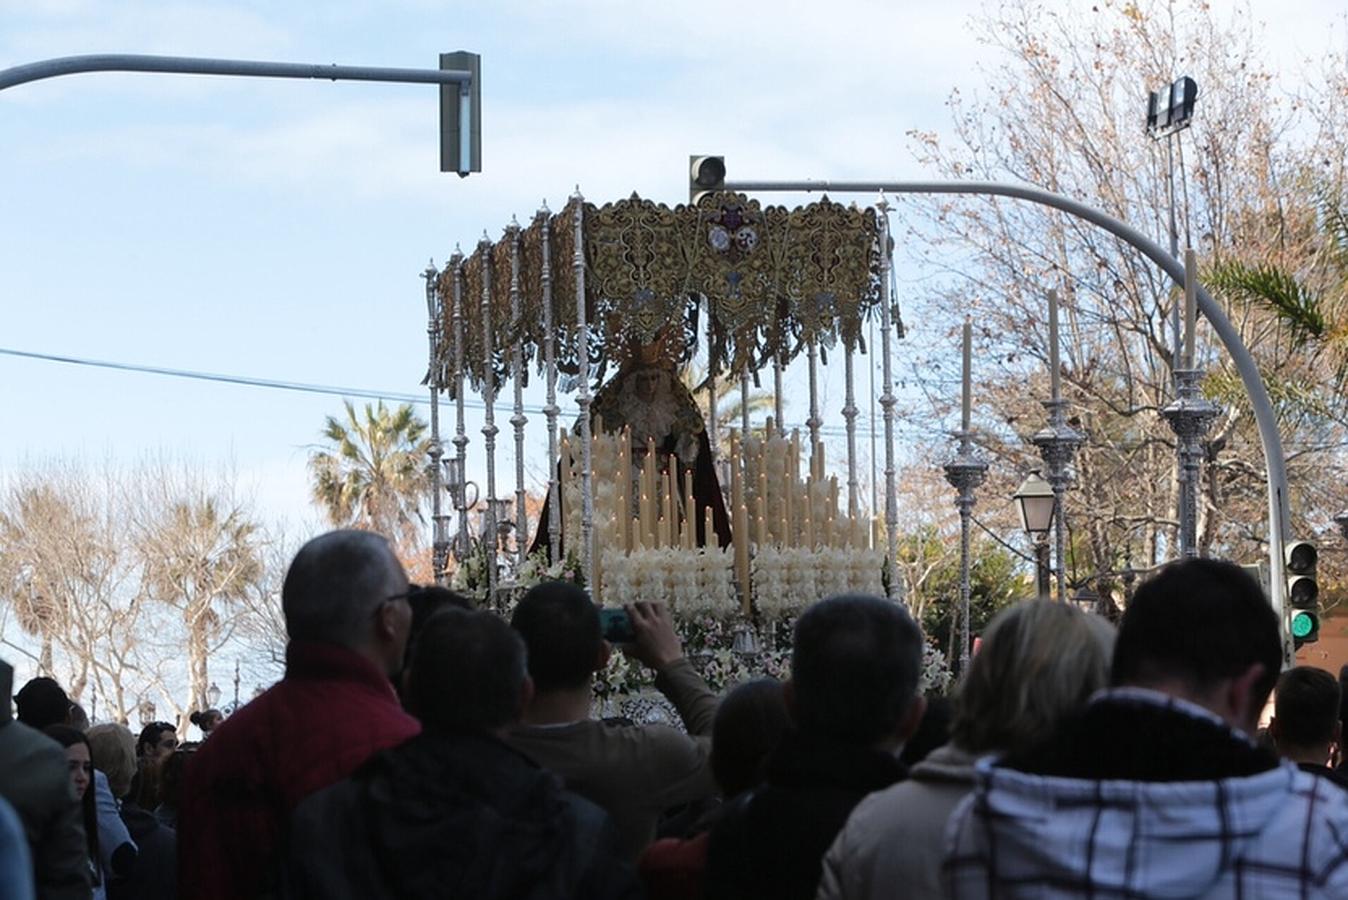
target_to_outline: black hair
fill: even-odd
[[[470,599],[446,588],[435,585],[412,585],[408,594],[408,601],[412,612],[412,616],[405,656],[405,666],[410,666],[414,654],[416,643],[425,624],[434,613],[446,608],[455,608],[465,611],[472,611],[474,607]]]
[[[761,677],[741,684],[730,690],[720,702],[713,721],[710,766],[724,797],[728,799],[755,787],[764,780],[767,760],[791,724],[781,683],[772,677]]]
[[[469,612],[450,607],[435,614],[425,623],[409,675],[408,701],[427,733],[456,734],[491,732],[515,721],[519,713],[527,674],[524,641],[501,618],[487,611]]]
[[[101,861],[98,838],[98,823],[94,775],[92,769],[92,749],[86,736],[83,732],[65,725],[57,724],[48,726],[42,730],[47,736],[52,738],[64,748],[68,748],[78,743],[84,745],[89,752],[91,763],[90,782],[80,801],[88,855],[95,879],[101,878]]]
[[[1264,665],[1264,674],[1254,686],[1253,703],[1262,706],[1276,682],[1282,663],[1282,648],[1277,617],[1259,585],[1251,575],[1232,562],[1207,559],[1189,559],[1167,565],[1158,574],[1140,585],[1122,618],[1115,643],[1111,679],[1113,685],[1143,685],[1156,680],[1177,678],[1202,691],[1220,680],[1237,676],[1256,663]]]
[[[587,684],[592,677],[602,644],[598,610],[585,591],[570,582],[546,581],[531,588],[519,602],[512,616],[511,625],[521,636],[527,646],[529,673],[539,691],[577,688]]]
[[[218,717],[223,720],[223,715],[218,709],[210,708],[205,710],[195,711],[190,714],[189,719],[191,723],[204,731],[203,725],[213,717]]]
[[[791,661],[797,723],[802,730],[860,746],[876,742],[895,729],[917,694],[921,666],[922,634],[913,619],[893,601],[866,595],[838,595],[819,602],[808,608],[796,622]]]
[[[152,722],[143,728],[137,740],[136,751],[137,758],[142,756],[145,746],[157,746],[163,733],[167,731],[173,731],[176,735],[176,726],[166,722]]]
[[[29,680],[15,696],[18,720],[32,728],[42,730],[52,725],[67,725],[71,705],[67,694],[53,678],[40,676]]]
[[[1308,748],[1331,742],[1338,719],[1341,692],[1337,679],[1328,672],[1309,666],[1298,666],[1283,673],[1278,679],[1275,694],[1275,717],[1277,724],[1277,739],[1284,747]]]

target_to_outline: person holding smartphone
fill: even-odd
[[[605,809],[615,822],[623,855],[633,861],[654,838],[658,819],[665,810],[714,796],[718,791],[709,767],[710,739],[718,699],[686,658],[668,609],[661,604],[633,603],[625,608],[632,640],[621,647],[628,656],[655,670],[655,685],[677,708],[688,733],[669,726],[614,723],[591,718],[593,673],[606,668],[613,647],[601,626],[601,613],[585,591],[566,582],[546,582],[532,588],[519,603],[510,622],[527,645],[529,673],[535,684],[535,696],[526,708],[520,724],[509,730],[507,742],[562,777],[567,787]],[[615,638],[624,639],[622,616],[609,616],[604,625]]]

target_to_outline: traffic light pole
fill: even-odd
[[[458,85],[458,146],[452,149],[457,155],[459,175],[479,170],[472,123],[480,114],[473,102],[478,81],[472,69],[420,69],[286,63],[282,62],[126,54],[95,54],[48,59],[0,70],[0,90],[31,82],[65,75],[95,72],[136,72],[279,78]],[[454,58],[469,58],[471,54],[457,54]]]
[[[994,182],[962,181],[834,181],[822,180],[778,181],[726,180],[718,189],[743,193],[790,192],[993,195],[1025,200],[1058,209],[1094,224],[1134,247],[1182,287],[1185,279],[1184,265],[1156,242],[1128,224],[1084,203],[1034,186]],[[1196,284],[1197,304],[1230,355],[1248,395],[1260,435],[1268,486],[1268,531],[1271,603],[1280,620],[1286,623],[1284,543],[1289,520],[1286,463],[1275,414],[1257,366],[1235,327],[1201,284]],[[1285,643],[1290,655],[1290,637]]]

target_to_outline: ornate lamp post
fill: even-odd
[[[960,674],[967,671],[970,648],[969,638],[971,589],[970,566],[970,520],[975,501],[974,491],[985,480],[988,464],[974,451],[970,421],[971,387],[970,377],[971,361],[971,324],[966,316],[963,332],[962,427],[956,436],[959,441],[959,450],[954,459],[944,465],[945,478],[957,491],[957,504],[961,525],[960,585],[961,644],[960,655]]]
[[[447,529],[448,517],[442,512],[442,460],[444,451],[439,424],[439,394],[444,388],[444,366],[441,358],[440,329],[442,306],[437,284],[438,274],[432,261],[424,273],[428,321],[429,367],[426,381],[430,392],[430,425],[429,472],[431,484],[432,526],[432,567],[435,583],[445,585],[450,548]]]
[[[212,709],[217,707],[221,696],[222,692],[218,685],[212,681],[205,692],[205,696],[207,707]]]
[[[1197,507],[1203,451],[1202,442],[1212,422],[1222,410],[1203,396],[1200,388],[1204,372],[1196,367],[1194,349],[1196,318],[1196,256],[1190,248],[1185,255],[1185,332],[1180,365],[1173,372],[1176,385],[1176,399],[1161,411],[1177,438],[1177,451],[1179,467],[1179,541],[1181,558],[1197,557]]]
[[[1041,599],[1050,599],[1049,581],[1050,577],[1048,534],[1052,527],[1058,502],[1058,497],[1052,486],[1042,478],[1038,469],[1033,469],[1014,495],[1020,515],[1023,528],[1031,538],[1035,547],[1037,596]]]
[[[1073,481],[1071,467],[1076,451],[1084,441],[1083,436],[1066,423],[1066,402],[1061,396],[1058,314],[1058,299],[1056,290],[1049,290],[1049,303],[1051,399],[1043,404],[1049,415],[1048,425],[1033,436],[1032,441],[1039,449],[1048,471],[1048,480],[1056,500],[1054,529],[1056,550],[1058,598],[1066,600],[1065,567],[1065,521],[1064,494]]]
[[[142,726],[146,726],[155,720],[156,710],[156,705],[150,698],[144,698],[138,704],[138,711]]]

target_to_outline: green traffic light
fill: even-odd
[[[1305,611],[1297,610],[1291,617],[1291,633],[1294,638],[1303,639],[1312,635],[1318,629],[1318,624],[1314,615]]]

